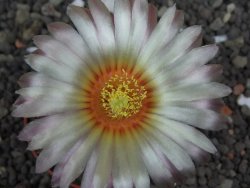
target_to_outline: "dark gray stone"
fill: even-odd
[[[216,18],[210,25],[209,27],[213,30],[216,31],[222,28],[224,24],[222,20],[220,19],[222,18]]]

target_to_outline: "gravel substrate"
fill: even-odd
[[[233,94],[224,99],[228,107],[225,109],[224,113],[231,115],[229,124],[227,129],[219,132],[206,132],[218,149],[218,155],[210,156],[208,162],[201,164],[197,164],[197,172],[194,176],[176,187],[181,188],[250,188],[250,170],[249,166],[250,158],[250,129],[249,125],[250,119],[250,109],[245,103],[250,95],[250,1],[248,0],[176,0],[175,2],[178,8],[185,11],[185,26],[198,25],[202,25],[204,30],[204,43],[208,44],[217,41],[220,48],[220,52],[214,61],[223,65],[224,71],[222,81],[228,85],[233,89]],[[23,125],[22,120],[10,116],[11,106],[17,96],[13,92],[18,89],[17,80],[22,74],[31,70],[24,62],[23,57],[27,53],[27,48],[33,46],[32,41],[32,36],[38,34],[47,34],[46,24],[55,21],[59,21],[70,22],[65,13],[66,8],[70,1],[64,0],[0,0],[0,117],[1,121],[0,126],[0,188],[50,188],[50,176],[46,173],[38,175],[34,173],[35,160],[30,151],[26,151],[27,144],[17,140],[17,136]],[[165,8],[173,4],[174,0],[151,0],[158,8],[160,17]]]

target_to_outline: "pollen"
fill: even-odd
[[[132,76],[128,76],[128,74],[123,70],[121,74],[117,75],[113,75],[105,84],[105,85],[101,91],[101,100],[102,106],[105,110],[108,116],[113,117],[111,118],[118,119],[127,118],[139,112],[142,107],[142,103],[145,98],[146,98],[147,94],[147,92],[144,86],[138,83],[138,80]]]

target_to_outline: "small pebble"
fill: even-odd
[[[232,60],[234,61],[232,61],[234,66],[237,68],[244,68],[247,64],[248,62],[247,57],[243,56],[237,56]]]
[[[223,20],[222,22],[221,18],[216,18],[210,25],[209,27],[213,30],[216,31],[222,28],[224,25]]]
[[[243,84],[238,84],[234,86],[233,90],[233,94],[237,96],[243,93],[245,89],[245,88]]]
[[[41,9],[42,14],[46,16],[51,16],[59,18],[61,17],[61,13],[57,11],[52,3],[47,3],[43,5]]]
[[[233,184],[233,180],[229,179],[225,179],[225,181],[224,179],[219,188],[232,188]]]
[[[242,160],[239,166],[239,172],[243,174],[245,174],[247,170],[248,166],[248,161],[244,159],[245,160]]]
[[[233,3],[231,3],[227,5],[227,12],[231,13],[236,9],[236,5]]]
[[[0,107],[0,118],[2,118],[7,115],[8,111],[5,107],[1,106]]]
[[[165,12],[166,12],[167,8],[166,6],[162,6],[159,10],[158,13],[158,17],[162,17]]]
[[[214,7],[212,8],[217,8],[221,6],[223,2],[223,0],[215,0],[212,6]]]
[[[18,4],[17,6],[17,10],[15,19],[15,23],[18,25],[19,25],[23,24],[27,19],[28,21],[29,15],[29,11],[30,9],[29,5],[25,4]]]
[[[230,20],[231,16],[231,14],[232,13],[228,12],[224,15],[223,20],[223,22],[226,23]]]
[[[244,105],[241,107],[241,112],[248,117],[250,117],[250,108],[248,106]]]
[[[219,43],[227,41],[228,39],[227,35],[217,35],[219,36],[214,36],[214,39],[215,43]]]

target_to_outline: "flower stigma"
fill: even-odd
[[[115,119],[127,118],[135,114],[140,110],[142,106],[142,102],[146,97],[147,96],[147,92],[144,86],[140,85],[137,80],[133,77],[129,77],[125,70],[122,70],[122,74],[120,75],[115,74],[115,75],[110,78],[101,91],[101,99],[102,105],[105,110],[109,116]]]

